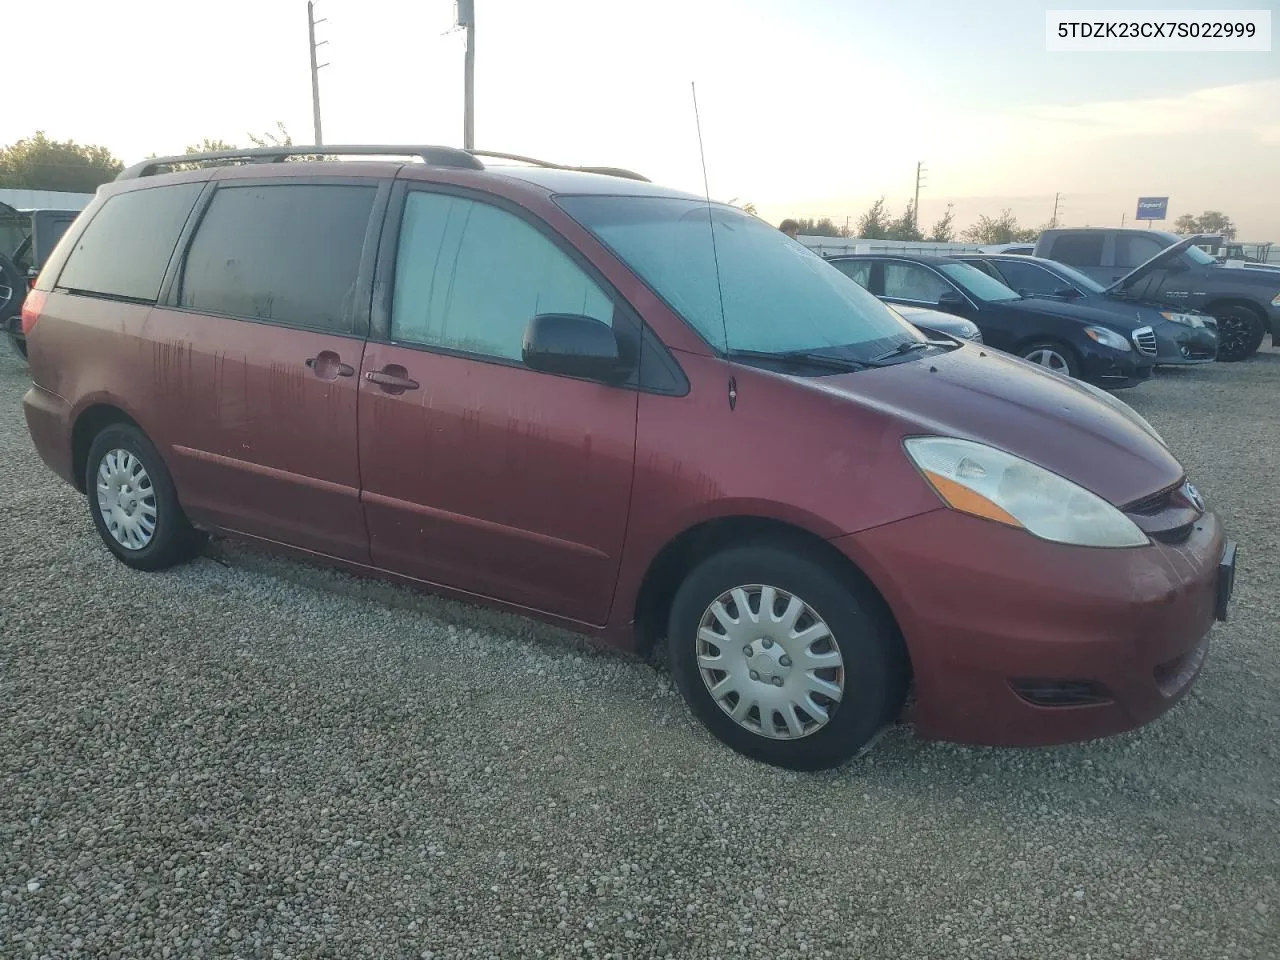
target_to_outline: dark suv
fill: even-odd
[[[811,251],[743,211],[628,176],[492,162],[493,156],[440,147],[322,147],[176,157],[142,163],[103,188],[45,265],[23,311],[33,384],[23,405],[39,456],[84,495],[101,541],[124,564],[150,571],[195,557],[206,531],[249,537],[319,560],[538,616],[640,653],[665,636],[672,673],[695,714],[720,738],[754,758],[805,769],[846,760],[900,714],[913,686],[916,727],[923,735],[994,744],[1041,744],[1132,728],[1166,711],[1191,685],[1231,591],[1234,550],[1172,453],[1147,422],[1121,401],[973,342],[930,339]],[[288,160],[292,154],[416,156],[423,162]]]
[[[0,204],[0,325],[17,351],[25,357],[27,348],[20,324],[21,310],[28,290],[59,240],[78,216],[79,211],[50,209],[20,210]]]
[[[1039,238],[1034,255],[1071,265],[1114,292],[1141,300],[1200,310],[1217,318],[1219,332],[1217,360],[1232,362],[1252,357],[1269,331],[1273,346],[1280,346],[1280,268],[1261,264],[1222,264],[1196,245],[1208,238],[1195,236],[1179,239],[1176,235],[1154,230],[1106,228],[1048,229]]]

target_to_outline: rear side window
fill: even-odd
[[[179,236],[204,185],[200,182],[135,190],[111,196],[93,217],[73,248],[57,281],[57,288],[76,292],[143,302],[155,302],[166,270]]]
[[[513,214],[492,205],[454,196],[416,191],[406,198],[397,257],[391,328],[392,339],[512,360],[521,360],[524,329],[537,314],[566,313],[588,316],[612,325],[613,302],[565,253],[533,226]]]
[[[926,267],[917,264],[905,262],[885,262],[884,267],[884,297],[895,298],[934,304],[938,303],[942,294],[952,290],[949,285]]]
[[[870,289],[872,261],[862,261],[838,260],[830,262],[834,267],[864,288]]]
[[[217,190],[190,243],[181,279],[179,305],[198,312],[266,321],[331,333],[350,333],[354,325],[356,288],[365,239],[376,191],[375,185],[293,184],[221,187]]]
[[[1048,256],[1052,259],[1074,266],[1093,267],[1101,267],[1104,237],[1102,233],[1062,234],[1054,239]]]

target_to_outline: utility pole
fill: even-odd
[[[324,44],[328,41],[316,42],[315,33],[315,28],[318,23],[326,22],[324,18],[317,21],[314,17],[314,0],[308,0],[307,7],[313,112],[314,144],[319,145],[323,143],[318,75],[318,70],[327,64],[317,64],[317,47]]]
[[[475,47],[475,0],[457,0],[457,24],[466,29],[466,44],[464,66],[464,118],[463,149],[470,150],[474,148],[474,69]]]
[[[1124,228],[1126,219],[1126,214],[1122,212],[1121,224],[1121,228]]]
[[[1050,223],[1050,228],[1056,228],[1058,224],[1058,217],[1059,205],[1061,194],[1056,192],[1055,194],[1054,208]]]
[[[912,225],[914,229],[918,230],[919,216],[919,195],[922,184],[922,174],[926,172],[922,162],[918,162],[917,165],[915,191],[913,205],[913,221]]]

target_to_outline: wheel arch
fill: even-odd
[[[702,560],[732,545],[747,543],[766,543],[793,549],[816,560],[833,571],[842,579],[849,579],[859,587],[859,592],[877,604],[910,663],[910,655],[896,618],[882,592],[862,569],[828,540],[796,524],[763,516],[731,515],[703,521],[685,529],[670,539],[652,558],[641,581],[634,607],[635,653],[648,657],[667,631],[667,621],[675,594],[687,574]]]
[[[72,457],[72,476],[76,489],[82,493],[86,492],[85,481],[88,453],[96,436],[110,426],[117,424],[127,424],[146,434],[138,421],[122,408],[110,402],[102,401],[92,403],[79,412],[74,419],[71,435]]]

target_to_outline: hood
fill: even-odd
[[[1001,302],[1000,306],[1015,310],[1051,315],[1074,320],[1084,324],[1099,325],[1129,333],[1146,322],[1139,317],[1136,311],[1125,311],[1106,306],[1092,305],[1086,302],[1057,300],[1049,298],[1030,297],[1019,300]]]
[[[901,316],[911,324],[928,328],[962,339],[971,339],[978,329],[972,322],[956,315],[921,307],[896,304],[884,304]]]
[[[1223,268],[1234,269],[1240,269],[1248,271],[1259,271],[1273,273],[1280,273],[1280,265],[1251,261],[1227,259],[1220,264]]]
[[[941,356],[848,374],[804,381],[812,389],[838,395],[840,399],[894,417],[905,426],[905,433],[949,436],[984,443],[1037,464],[1088,489],[1117,506],[1128,505],[1174,486],[1183,480],[1184,470],[1168,449],[1117,405],[1104,403],[1071,380],[1000,352],[968,345]]]
[[[1162,250],[1148,260],[1117,280],[1109,287],[1107,291],[1118,290],[1130,286],[1153,271],[1170,262],[1191,246],[1206,241],[1206,237],[1195,235],[1184,239]]]

